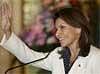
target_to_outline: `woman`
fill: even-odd
[[[89,28],[87,27],[89,23],[87,20],[79,10],[72,8],[63,8],[59,10],[55,13],[55,16],[54,21],[57,29],[56,36],[58,38],[61,45],[61,47],[58,47],[51,52],[50,53],[45,59],[41,60],[31,64],[31,65],[42,68],[48,70],[52,72],[52,74],[100,74],[99,66],[100,64],[100,50],[92,45],[93,42],[90,35]],[[17,57],[21,62],[26,63],[45,57],[48,54],[46,53],[39,53],[32,50],[25,45],[13,32],[10,35],[9,30],[9,25],[8,28],[7,28],[3,28],[4,32],[6,30],[5,34],[4,35],[2,40],[1,41],[1,46],[8,50],[9,51]]]

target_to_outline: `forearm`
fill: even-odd
[[[27,61],[28,59],[27,58],[31,55],[32,55],[31,51],[32,50],[28,48],[16,35],[12,32],[8,39],[7,40],[7,36],[6,35],[8,34],[4,34],[4,35],[1,41],[0,45],[6,49],[8,51],[14,55],[20,60],[23,62],[27,62]],[[31,56],[30,58],[32,58]],[[27,59],[26,61],[25,59]]]
[[[6,49],[18,58],[21,62],[26,63],[33,61],[38,59],[43,58],[48,54],[46,53],[47,54],[41,53],[39,53],[32,50],[26,46],[24,42],[19,39],[14,33],[11,33],[11,35],[8,40],[6,40],[6,36],[5,34],[2,40],[0,45]],[[50,57],[46,59],[36,63],[32,64],[33,66],[40,67],[44,69],[51,70],[50,63],[50,58],[49,60]]]

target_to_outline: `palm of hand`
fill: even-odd
[[[1,28],[4,33],[6,33],[10,31],[11,25],[10,18],[11,20],[11,9],[10,9],[8,4],[6,3],[2,3],[1,8],[0,6],[1,12],[0,10],[1,18]]]

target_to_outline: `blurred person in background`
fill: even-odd
[[[37,15],[35,22],[36,23],[32,23],[28,31],[26,31],[20,34],[20,38],[31,48],[34,50],[38,51],[42,51],[45,52],[53,50],[55,47],[59,46],[59,44],[54,34],[55,34],[55,28],[53,18],[53,14],[51,13],[49,8],[54,5],[54,0],[41,0],[41,4],[42,8],[41,12]]]

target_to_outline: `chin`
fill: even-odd
[[[61,43],[61,47],[66,47],[66,45],[62,44]]]
[[[61,47],[68,47],[70,45],[68,44],[61,44]]]

